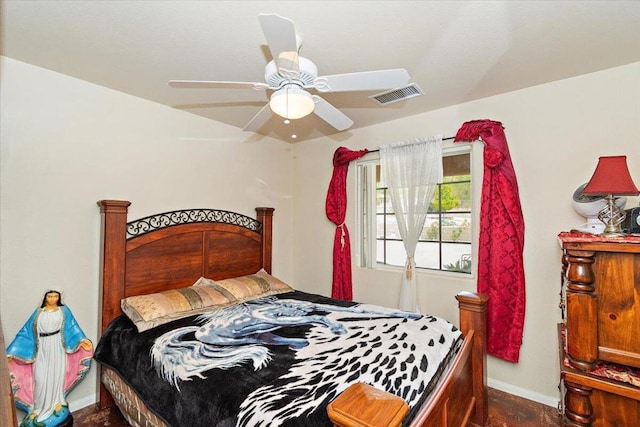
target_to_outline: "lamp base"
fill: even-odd
[[[611,232],[604,232],[601,234],[602,236],[610,238],[615,237],[624,237],[628,234],[626,234],[621,231],[619,232],[613,231]]]
[[[602,235],[606,237],[621,237],[625,236],[621,228],[621,224],[624,220],[626,216],[625,212],[616,205],[614,196],[610,194],[606,196],[606,206],[599,212],[598,217],[605,225]]]

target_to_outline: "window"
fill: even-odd
[[[472,144],[447,144],[443,150],[443,163],[444,181],[436,187],[421,236],[416,248],[415,259],[417,268],[471,274],[473,262],[473,231],[474,213],[473,209]],[[357,163],[357,169],[359,214],[359,266],[374,267],[378,265],[405,266],[406,255],[381,170],[379,155],[367,157]]]

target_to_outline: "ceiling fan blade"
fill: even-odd
[[[345,130],[353,125],[353,121],[347,116],[331,104],[322,98],[314,94],[312,97],[315,103],[314,113],[319,117],[339,131]]]
[[[279,72],[286,77],[292,74],[297,77],[299,70],[297,53],[301,44],[301,40],[295,30],[295,25],[293,21],[289,19],[276,14],[259,14],[258,18],[273,58],[277,63]]]
[[[244,82],[222,81],[204,81],[182,80],[172,80],[167,84],[174,88],[197,88],[202,89],[202,88],[245,89],[263,90],[269,88],[268,84],[256,82]]]
[[[247,131],[256,132],[268,121],[273,117],[269,103],[267,103],[247,124],[243,129],[243,131]]]
[[[404,86],[409,82],[410,77],[406,69],[392,69],[388,70],[383,70],[323,76],[316,78],[314,86],[318,91],[323,92],[365,91],[373,90],[392,89]]]

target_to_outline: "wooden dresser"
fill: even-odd
[[[564,305],[566,309],[565,325],[559,325],[559,346],[561,379],[564,392],[564,419],[567,426],[593,426],[597,427],[640,426],[640,388],[625,382],[603,377],[600,372],[609,365],[615,369],[640,368],[640,236],[631,236],[625,239],[607,239],[600,236],[573,232],[559,234],[562,251]]]

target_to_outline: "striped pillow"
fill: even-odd
[[[234,297],[237,301],[244,301],[265,296],[295,291],[290,286],[269,274],[263,268],[255,274],[222,280],[218,280],[215,282],[218,287],[225,290]]]
[[[136,326],[139,332],[141,332],[171,321],[235,303],[237,299],[232,293],[219,286],[212,280],[201,277],[193,286],[151,294],[135,296],[126,298],[121,301],[122,310]]]

